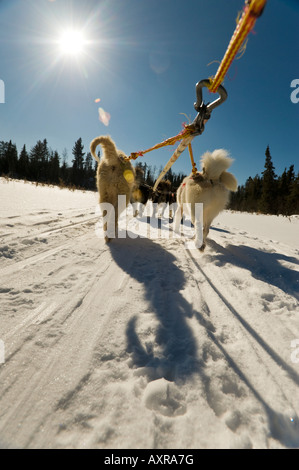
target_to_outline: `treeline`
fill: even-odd
[[[16,146],[12,141],[7,142],[0,141],[0,175],[5,175],[14,178],[43,183],[64,186],[72,188],[80,188],[96,190],[95,178],[96,166],[96,162],[93,158],[90,152],[84,152],[84,148],[81,137],[76,141],[72,151],[72,164],[70,167],[67,162],[67,154],[66,149],[61,156],[50,148],[46,139],[37,141],[37,142],[28,153],[25,144],[19,155]]]
[[[61,156],[50,148],[46,139],[38,141],[29,152],[24,145],[19,155],[16,146],[12,141],[6,142],[0,140],[0,175],[10,176],[9,177],[48,184],[52,184],[75,189],[81,189],[96,190],[96,173],[97,163],[93,158],[90,152],[85,152],[81,137],[75,142],[72,152],[72,165],[68,165],[67,160],[67,151],[65,150]],[[143,171],[143,181],[153,188],[156,179],[162,168],[157,173],[157,168],[139,161],[136,165]],[[171,190],[175,192],[185,175],[181,174],[176,174],[170,169],[166,176],[171,182]]]
[[[136,165],[136,168],[140,168],[143,173],[143,181],[152,188],[154,185],[156,180],[163,169],[161,166],[158,171],[156,166],[152,166],[142,162],[138,162]],[[178,188],[183,180],[186,176],[185,174],[181,173],[174,173],[170,167],[164,178],[170,181],[171,185],[171,191],[175,192]]]
[[[0,175],[5,175],[14,178],[78,189],[96,190],[96,179],[95,181],[97,163],[93,158],[90,152],[85,152],[81,137],[75,142],[72,152],[72,164],[68,165],[66,149],[61,156],[49,147],[47,139],[39,140],[28,152],[25,144],[19,154],[16,146],[12,141],[6,142],[0,140]],[[264,169],[261,176],[249,177],[244,185],[238,187],[237,193],[232,193],[229,209],[248,212],[258,212],[268,214],[280,214],[288,216],[299,213],[299,172],[296,176],[293,164],[279,176],[275,175],[275,170],[268,145],[265,153],[266,157]],[[143,181],[152,188],[162,169],[143,162],[139,162],[135,165],[143,171]],[[177,174],[170,169],[164,178],[171,180],[171,191],[176,191],[185,176],[181,173]]]
[[[288,216],[290,215],[299,214],[299,172],[296,176],[294,170],[294,165],[292,165],[279,176],[275,175],[275,169],[270,152],[269,145],[265,153],[266,157],[265,161],[264,170],[261,176],[249,177],[245,183],[245,185],[239,186],[237,192],[232,194],[229,209],[248,212],[253,212],[276,215],[280,214]]]

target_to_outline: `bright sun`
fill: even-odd
[[[81,54],[83,52],[84,46],[86,42],[84,37],[82,33],[78,31],[73,30],[69,30],[64,32],[60,38],[59,42],[59,46],[61,51],[63,54],[76,56]]]

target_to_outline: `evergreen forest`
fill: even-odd
[[[68,165],[67,150],[60,155],[49,147],[47,139],[40,140],[28,151],[25,144],[19,154],[16,145],[11,142],[0,141],[0,175],[13,178],[31,181],[38,183],[58,185],[72,189],[79,189],[96,190],[95,176],[97,163],[93,158],[90,152],[85,152],[81,137],[75,143],[72,149],[72,164]],[[299,214],[299,173],[295,173],[293,163],[289,168],[285,168],[281,175],[277,176],[268,145],[265,152],[265,159],[264,170],[261,175],[250,176],[243,185],[239,185],[236,193],[232,193],[229,208],[233,210],[277,215],[281,214],[286,216]],[[152,187],[162,168],[157,168],[142,162],[139,162],[135,165],[142,169],[144,182]],[[176,174],[171,168],[165,177],[171,182],[171,190],[176,191],[185,176],[183,173]]]

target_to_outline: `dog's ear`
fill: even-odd
[[[221,174],[220,179],[220,181],[225,187],[227,189],[230,191],[235,192],[237,191],[238,185],[237,180],[233,174],[229,172],[225,171]]]

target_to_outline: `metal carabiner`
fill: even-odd
[[[217,91],[219,95],[219,98],[212,102],[205,105],[202,98],[202,90],[204,87],[209,88],[210,84],[210,79],[204,79],[196,84],[196,94],[197,100],[194,104],[194,107],[198,114],[191,125],[195,130],[196,134],[201,134],[204,129],[204,124],[210,117],[213,110],[224,102],[227,98],[228,94],[224,87],[221,84],[218,88]]]
[[[202,95],[202,88],[204,87],[209,88],[210,84],[211,84],[209,79],[206,79],[202,80],[196,84],[196,94],[197,100],[194,104],[194,107],[197,112],[200,112],[201,108],[203,104]],[[228,94],[224,87],[220,85],[217,90],[218,94],[219,94],[219,98],[207,105],[207,110],[211,113],[213,109],[214,109],[224,102],[227,98]]]

